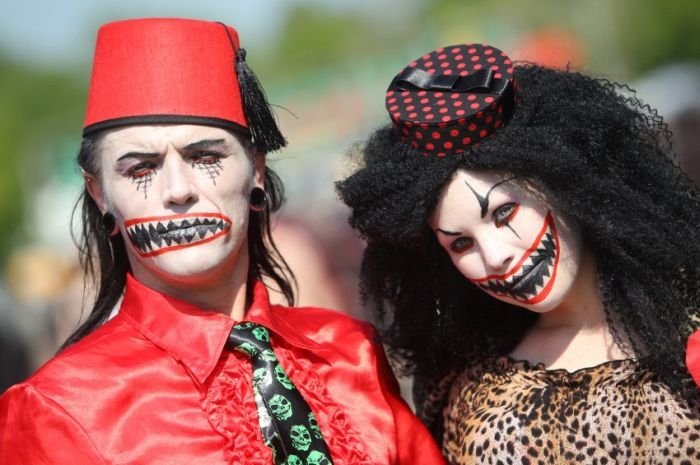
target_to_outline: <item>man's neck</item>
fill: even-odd
[[[203,310],[221,313],[239,322],[244,318],[248,308],[247,295],[248,263],[247,247],[242,247],[242,251],[235,262],[201,276],[184,278],[164,279],[149,273],[134,271],[135,278],[147,286],[160,292],[191,304]]]

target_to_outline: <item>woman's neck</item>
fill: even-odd
[[[602,300],[598,291],[596,262],[591,253],[584,251],[577,276],[571,288],[562,303],[557,307],[547,312],[540,314],[534,327],[541,329],[551,329],[564,328],[577,329],[583,331],[596,331],[608,329],[608,321]]]
[[[538,319],[511,353],[511,357],[535,363],[544,363],[548,369],[565,369],[571,371],[596,365],[613,360],[629,358],[628,354],[618,345],[612,334],[609,321],[601,298],[598,291],[596,264],[592,254],[585,252],[577,277],[565,300],[556,308],[539,315]],[[617,336],[626,337],[621,331],[617,331]]]

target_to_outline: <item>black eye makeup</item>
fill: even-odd
[[[461,253],[465,252],[473,247],[474,243],[473,239],[463,236],[456,239],[450,243],[450,250],[455,253]]]
[[[142,191],[144,195],[144,198],[147,198],[148,190],[152,183],[153,176],[157,165],[151,161],[144,161],[131,167],[126,170],[126,175],[136,187],[136,191]]]
[[[216,185],[216,179],[221,173],[223,169],[223,165],[220,159],[225,156],[222,153],[214,151],[199,151],[192,155],[190,159],[193,167],[196,167],[208,176],[214,185]]]
[[[497,208],[493,211],[492,215],[497,227],[502,227],[507,225],[515,216],[519,208],[519,204],[515,202],[511,202],[503,205]]]
[[[514,233],[516,237],[520,238],[519,234],[513,229],[510,223],[516,215],[519,209],[520,204],[516,202],[510,202],[502,205],[495,209],[492,214],[493,219],[496,227],[500,228],[505,226]]]

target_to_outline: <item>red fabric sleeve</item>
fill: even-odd
[[[398,384],[386,358],[383,349],[377,344],[377,359],[379,381],[388,404],[393,414],[396,427],[396,447],[398,458],[397,465],[442,465],[446,463],[437,444],[425,426],[411,410],[404,400],[400,396]]]
[[[691,335],[688,340],[686,354],[686,363],[689,371],[698,386],[700,386],[700,329]]]
[[[92,443],[84,430],[60,405],[44,396],[30,385],[18,385],[9,389],[0,399],[0,463],[30,465],[38,464],[55,465],[67,464],[76,465],[101,465],[105,462]]]

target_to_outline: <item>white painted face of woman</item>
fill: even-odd
[[[471,282],[497,299],[538,312],[545,312],[555,308],[565,299],[578,274],[582,253],[582,242],[579,232],[572,222],[551,209],[544,200],[518,185],[513,178],[502,173],[459,170],[445,187],[429,223],[442,247],[449,255],[456,268]]]

